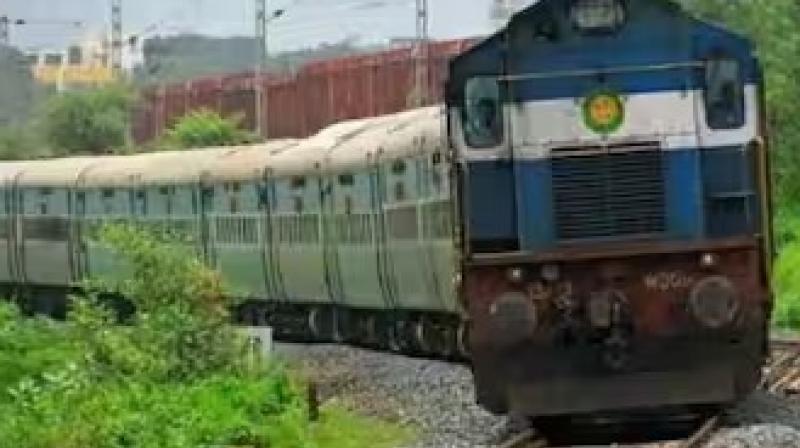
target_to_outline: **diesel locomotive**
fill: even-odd
[[[17,294],[29,308],[63,315],[66,294],[88,277],[123,276],[125,269],[108,249],[91,239],[93,228],[108,222],[128,222],[175,233],[223,276],[232,293],[245,300],[237,314],[247,325],[271,325],[282,338],[355,343],[408,353],[470,360],[479,402],[492,412],[547,417],[645,409],[725,405],[743,397],[756,387],[765,355],[770,312],[771,226],[770,187],[761,73],[750,42],[724,29],[692,18],[669,0],[541,0],[513,17],[506,27],[452,60],[444,107],[421,108],[393,115],[338,123],[307,139],[276,140],[259,145],[124,156],[86,157],[0,164],[0,282],[8,295]]]

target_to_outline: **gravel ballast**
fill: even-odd
[[[507,430],[507,419],[489,414],[474,403],[471,372],[467,366],[438,361],[412,358],[339,345],[306,345],[278,343],[276,347],[276,354],[301,370],[306,377],[316,382],[321,402],[338,402],[361,414],[413,427],[418,431],[419,439],[410,445],[397,448],[492,448]],[[731,411],[724,421],[728,428],[717,432],[708,444],[708,448],[800,448],[800,402],[774,397],[760,392]],[[671,445],[654,444],[647,447],[662,447]]]

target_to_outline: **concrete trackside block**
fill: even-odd
[[[265,359],[270,357],[273,351],[273,329],[270,327],[242,327],[238,329],[246,340],[248,350],[252,355],[256,355]]]

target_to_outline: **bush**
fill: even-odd
[[[97,293],[78,300],[71,317],[77,329],[84,335],[81,339],[87,343],[86,349],[100,368],[124,375],[135,374],[157,380],[179,380],[225,370],[237,365],[241,347],[229,322],[228,303],[217,274],[204,266],[187,246],[174,241],[155,237],[148,232],[127,226],[109,226],[100,232],[100,240],[111,247],[130,269],[130,278],[119,280],[94,280],[86,289]],[[113,332],[105,330],[113,326],[114,314],[99,306],[95,296],[104,291],[113,291],[131,299],[137,311],[130,327],[116,327]]]
[[[117,226],[102,229],[99,239],[117,254],[133,275],[124,281],[95,280],[88,284],[86,297],[78,297],[66,323],[24,319],[12,305],[0,305],[0,448],[196,448],[204,446],[235,446],[296,448],[393,447],[406,436],[405,431],[379,422],[363,419],[336,408],[325,408],[319,422],[310,422],[301,383],[292,380],[280,366],[254,363],[245,356],[244,346],[228,323],[227,304],[218,276],[200,263],[186,245],[169,241],[133,227]],[[112,312],[97,298],[110,291],[121,292],[134,301],[137,310],[127,326],[116,325]]]
[[[125,87],[113,86],[100,89],[68,92],[51,98],[46,105],[43,122],[45,134],[50,144],[56,149],[67,154],[105,154],[114,149],[124,147],[127,142],[130,119],[130,111],[135,98]]]
[[[225,118],[213,111],[203,109],[190,113],[179,120],[172,129],[167,131],[165,144],[182,148],[195,148],[236,145],[250,143],[256,140],[254,135],[240,128],[241,118]]]

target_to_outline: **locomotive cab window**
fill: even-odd
[[[501,99],[501,89],[498,80],[490,77],[475,77],[466,82],[464,92],[464,102],[462,110],[462,119],[465,139],[468,146],[475,148],[491,148],[500,145],[503,139],[503,115]]]
[[[740,65],[736,60],[725,58],[717,58],[709,61],[706,66],[705,77],[706,88],[705,95],[705,103],[708,127],[715,130],[736,129],[742,127],[745,119],[744,106],[744,90],[740,70]]]

